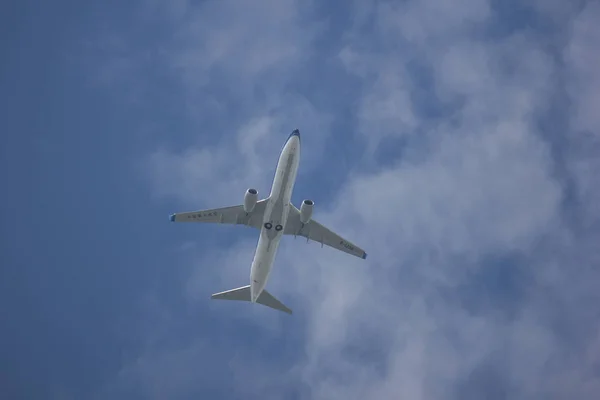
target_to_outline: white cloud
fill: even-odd
[[[567,89],[571,102],[570,107],[572,115],[570,126],[572,130],[569,134],[572,145],[570,165],[577,184],[578,194],[587,215],[591,218],[590,225],[598,224],[600,217],[600,187],[597,182],[598,171],[600,167],[600,162],[598,156],[600,149],[600,118],[597,113],[600,108],[600,72],[595,66],[600,64],[600,54],[597,49],[600,43],[600,29],[597,22],[600,17],[600,6],[594,2],[589,2],[581,11],[573,21],[569,40],[564,53],[564,61],[566,65],[567,82]]]
[[[453,40],[462,35],[469,34],[474,25],[484,23],[490,16],[490,3],[486,0],[462,0],[451,3],[442,2],[438,0],[426,0],[418,2],[382,2],[378,7],[376,20],[379,31],[387,35],[397,34],[388,39],[392,43],[398,39],[407,41],[422,46],[436,46]]]
[[[551,137],[536,124],[551,103],[557,77],[565,72],[538,34],[529,30],[498,38],[486,37],[481,29],[495,14],[490,2],[464,0],[450,7],[438,0],[364,7],[358,1],[352,24],[338,47],[340,66],[361,82],[361,98],[346,100],[358,105],[356,133],[368,139],[367,157],[377,164],[376,150],[387,137],[405,136],[412,156],[398,157],[392,165],[350,175],[340,194],[329,204],[319,205],[315,217],[366,248],[370,255],[366,263],[314,244],[304,248],[292,240],[282,246],[269,290],[282,299],[293,297],[294,318],[307,318],[300,344],[305,356],[286,365],[283,380],[293,386],[303,382],[311,388],[307,398],[492,398],[492,390],[504,391],[509,398],[553,397],[591,399],[600,394],[600,378],[595,374],[593,357],[598,350],[597,291],[592,283],[600,278],[593,266],[599,259],[596,247],[599,192],[593,184],[598,147],[577,145],[593,143],[600,126],[591,105],[598,103],[594,90],[599,79],[590,62],[599,31],[592,22],[599,9],[591,3],[576,16],[572,10],[573,29],[563,56],[572,104],[563,117],[572,120],[565,135],[570,148],[565,150],[567,169],[576,186],[577,202],[565,206],[565,184],[555,176],[555,155]],[[243,190],[254,182],[267,193],[278,150],[291,123],[301,122],[309,132],[328,134],[335,119],[352,118],[315,107],[307,98],[288,91],[286,84],[294,82],[298,63],[317,51],[315,24],[304,23],[311,10],[291,2],[259,3],[255,6],[227,7],[221,3],[192,7],[183,19],[174,65],[179,77],[194,90],[230,82],[242,91],[223,104],[242,104],[242,112],[225,107],[232,115],[235,137],[225,137],[209,147],[194,147],[184,152],[159,150],[148,160],[156,194],[174,196],[186,204],[210,205],[242,198]],[[227,251],[210,251],[199,257],[198,268],[186,289],[188,294],[237,285],[236,277],[246,278],[242,263],[249,265],[255,239],[242,239]],[[427,101],[441,103],[444,113],[430,119],[412,96],[422,88],[420,78],[409,71],[411,61],[425,66],[432,82]],[[304,150],[302,168],[327,166],[321,137],[312,136]],[[494,290],[492,272],[512,267],[524,271],[519,283]],[[268,321],[270,335],[287,331],[278,315],[246,308],[250,320]],[[586,230],[573,229],[564,207],[577,207]],[[259,348],[248,359],[257,361],[256,377],[278,368],[259,359]],[[247,362],[231,367],[241,387],[250,377]],[[252,387],[276,395],[283,387],[265,380]],[[257,80],[266,84],[268,97],[253,93]],[[206,265],[224,265],[223,270],[206,275]],[[469,300],[471,286],[488,288]],[[170,368],[209,368],[181,362]],[[523,261],[497,261],[518,255]],[[161,355],[148,362],[161,365]]]
[[[263,92],[269,102],[279,100],[281,92],[279,88],[305,67],[310,59],[312,45],[322,25],[304,16],[310,9],[309,3],[292,0],[278,1],[262,1],[250,3],[240,3],[235,1],[207,2],[191,8],[181,20],[174,34],[174,40],[164,52],[166,65],[174,71],[192,98],[202,89],[217,85],[219,90],[246,102],[257,102],[256,93]]]

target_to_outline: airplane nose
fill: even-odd
[[[297,137],[299,141],[300,139],[300,133],[299,129],[294,129],[290,135],[288,139],[288,140],[292,138],[293,137]]]

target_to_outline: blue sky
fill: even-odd
[[[5,189],[2,194],[0,391],[10,398],[81,399],[216,398],[369,399],[596,399],[600,394],[600,295],[596,285],[600,280],[600,188],[596,174],[600,167],[600,52],[600,8],[597,2],[461,0],[450,5],[440,0],[304,2],[288,0],[247,2],[142,0],[131,2],[14,2],[2,5],[1,121],[0,173]],[[292,201],[315,200],[315,218],[367,249],[367,262],[291,239],[282,243],[268,289],[296,312],[291,317],[264,307],[210,301],[210,294],[246,284],[257,236],[250,230],[221,226],[176,225],[168,222],[169,213],[241,203],[248,186],[267,196],[281,146],[293,128],[302,130],[302,163]]]

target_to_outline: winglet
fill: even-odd
[[[169,218],[171,222],[175,222],[175,218],[176,214],[171,214],[169,217]]]
[[[366,259],[367,257],[367,253],[365,252],[363,252],[362,259]]]

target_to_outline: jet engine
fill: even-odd
[[[250,188],[246,191],[244,199],[244,211],[248,213],[252,212],[257,202],[258,198],[257,194],[258,194],[257,190],[252,188]]]
[[[300,212],[300,220],[302,224],[305,224],[309,222],[311,218],[313,210],[314,202],[311,200],[304,200],[301,205]]]

